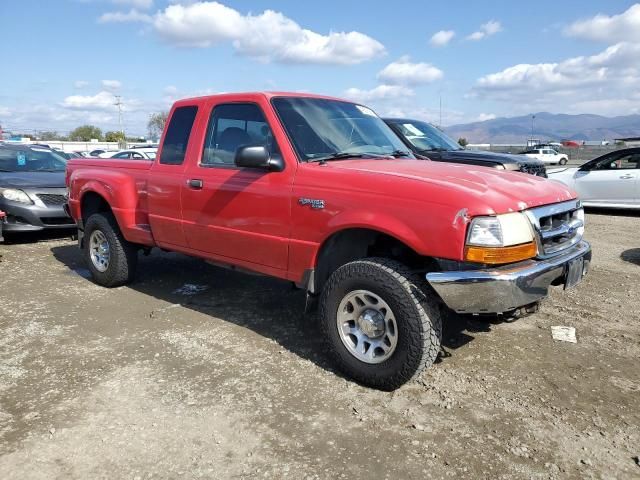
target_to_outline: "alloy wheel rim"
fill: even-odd
[[[394,313],[389,306],[379,295],[367,290],[356,290],[346,294],[339,305],[336,318],[338,332],[343,344],[351,355],[364,363],[375,364],[383,362],[392,356],[396,348],[398,339],[398,329]]]
[[[108,269],[110,258],[110,248],[109,243],[104,233],[100,230],[96,230],[91,233],[89,244],[90,255],[93,266],[100,272],[104,272]]]

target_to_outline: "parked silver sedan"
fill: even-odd
[[[597,158],[577,168],[567,168],[547,170],[549,179],[558,181],[574,189],[578,194],[585,206],[633,209],[640,209],[640,148],[631,148],[616,151]]]

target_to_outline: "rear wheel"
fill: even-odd
[[[85,260],[95,282],[106,287],[115,287],[130,282],[134,277],[137,264],[137,249],[135,245],[124,239],[115,219],[111,213],[98,213],[90,216],[85,224],[84,253]]]
[[[393,390],[415,377],[425,368],[434,362],[440,349],[442,322],[442,308],[435,295],[426,291],[428,287],[404,265],[392,260],[380,258],[370,258],[349,263],[337,269],[330,277],[323,291],[320,307],[321,322],[328,348],[342,371],[362,384],[385,390]]]

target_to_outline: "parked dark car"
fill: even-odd
[[[48,229],[75,228],[75,221],[65,213],[63,207],[67,200],[65,178],[66,159],[49,149],[27,145],[18,145],[0,144],[0,209],[7,214],[3,227],[4,234],[14,232],[37,231]]]
[[[483,166],[527,173],[543,177],[547,176],[544,164],[540,161],[515,155],[483,151],[467,150],[440,130],[426,122],[417,120],[400,118],[387,118],[383,119],[410,150],[418,157],[438,161]]]
[[[67,159],[67,160],[73,158],[84,158],[82,157],[84,156],[77,152],[66,152],[58,150],[55,150],[55,154],[56,153],[63,157]]]

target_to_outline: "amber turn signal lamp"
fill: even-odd
[[[469,246],[465,247],[465,258],[467,261],[492,265],[512,263],[532,258],[537,255],[537,245],[533,242],[507,247],[491,247]]]

